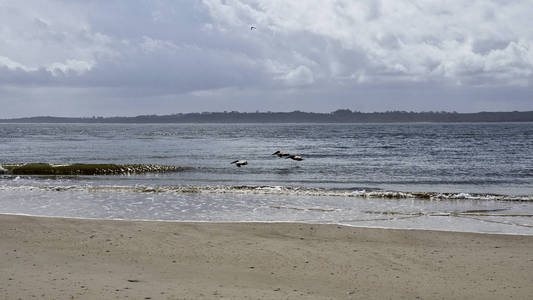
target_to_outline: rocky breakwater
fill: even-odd
[[[58,165],[53,165],[45,163],[29,163],[31,164],[9,165],[0,166],[0,174],[25,175],[119,175],[139,173],[151,173],[174,172],[184,171],[190,168],[185,167],[166,165],[138,164],[80,164]]]

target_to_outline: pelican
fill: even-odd
[[[240,167],[244,165],[246,165],[249,163],[245,160],[236,160],[230,163],[233,164],[234,164],[238,167]]]
[[[271,155],[277,155],[279,158],[287,156],[289,156],[291,155],[287,152],[276,151],[276,152]]]
[[[287,157],[285,158],[290,158],[290,159],[298,161],[302,161],[304,159],[299,155],[290,155]]]

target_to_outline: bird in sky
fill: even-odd
[[[271,155],[277,155],[279,158],[291,155],[287,152],[276,151],[276,152]]]
[[[249,163],[245,160],[236,160],[232,162],[229,164],[234,164],[238,167],[240,168],[241,166],[246,165]]]
[[[250,30],[256,30],[257,28],[253,26],[252,27],[251,25]]]
[[[290,158],[290,159],[298,161],[302,161],[304,159],[299,155],[290,155],[287,157],[285,158]]]

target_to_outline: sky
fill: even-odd
[[[177,0],[0,0],[0,118],[31,116],[131,116],[143,114],[165,114],[210,111],[300,111],[330,112],[340,108],[366,112],[394,110],[417,111],[454,111],[461,112],[533,110],[533,1],[526,0]]]

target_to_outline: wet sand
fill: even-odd
[[[533,294],[533,236],[520,236],[357,228],[329,225],[316,225],[292,223],[231,223],[223,224],[86,220],[0,215],[0,299],[216,299],[220,298],[241,299],[507,299],[526,299]]]

